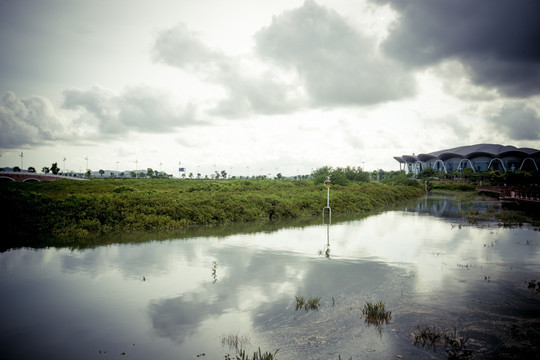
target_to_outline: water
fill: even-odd
[[[219,236],[203,235],[168,240],[109,245],[77,250],[61,248],[11,250],[0,254],[0,274],[2,317],[0,328],[0,358],[5,359],[86,359],[106,358],[159,359],[223,359],[226,354],[237,355],[229,339],[238,336],[245,350],[278,351],[277,359],[378,359],[383,358],[446,359],[445,349],[415,346],[411,334],[427,326],[449,333],[456,330],[459,336],[468,337],[467,348],[473,350],[474,359],[522,355],[530,358],[539,347],[534,341],[540,333],[540,295],[528,288],[528,282],[540,279],[540,233],[528,227],[502,228],[490,223],[468,226],[459,213],[471,207],[500,211],[497,203],[483,202],[472,205],[445,198],[427,198],[402,210],[390,211],[364,218],[326,225],[318,224],[223,235],[223,230],[215,229]],[[378,327],[365,324],[361,311],[366,301],[383,301],[393,316],[388,324]],[[296,311],[296,295],[321,297],[319,311]]]

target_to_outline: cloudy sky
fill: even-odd
[[[190,0],[0,0],[0,166],[21,166],[21,151],[24,169],[32,165],[38,170],[55,162],[68,170],[83,171],[88,167],[93,170],[159,169],[178,176],[179,164],[189,172],[207,174],[223,170],[232,175],[277,174],[306,174],[322,166],[361,166],[365,169],[399,170],[399,165],[392,156],[433,151],[476,143],[496,143],[540,149],[540,2],[536,0],[270,0]]]

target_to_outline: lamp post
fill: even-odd
[[[329,205],[330,191],[331,183],[330,176],[327,176],[327,178],[324,183],[324,185],[327,189],[327,205],[323,208],[322,215],[323,224],[324,224],[325,218],[325,210],[328,209],[329,219],[328,225],[332,224],[331,223],[331,209]]]

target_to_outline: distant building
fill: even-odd
[[[529,148],[517,148],[513,146],[507,146],[496,144],[477,144],[475,145],[463,146],[424,154],[412,155],[405,155],[393,157],[400,163],[400,171],[402,168],[407,172],[411,172],[416,174],[429,167],[435,170],[450,173],[454,171],[461,171],[467,168],[471,168],[474,172],[481,171],[485,171],[489,169],[502,171],[501,172],[518,170],[533,171],[539,171],[540,167],[540,150]]]

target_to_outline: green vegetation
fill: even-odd
[[[387,311],[383,302],[380,301],[376,303],[372,303],[368,301],[366,302],[362,311],[362,315],[364,318],[366,323],[373,325],[379,325],[383,323],[388,323],[392,318],[391,311]]]
[[[428,167],[422,171],[416,176],[418,179],[434,181],[443,180],[453,180],[456,187],[460,184],[466,186],[475,186],[480,183],[484,185],[521,185],[540,184],[540,171],[523,171],[519,170],[502,172],[498,170],[491,170],[474,172],[471,168],[466,168],[461,172],[456,171],[449,173],[438,171]],[[457,188],[454,190],[461,190]]]
[[[298,309],[304,308],[307,313],[310,310],[318,310],[321,297],[310,297],[306,299],[302,296],[296,296],[296,310],[300,310]]]
[[[62,246],[75,244],[82,239],[87,239],[114,232],[138,232],[146,230],[174,230],[183,229],[190,225],[202,225],[262,221],[319,216],[326,200],[326,189],[313,181],[235,180],[124,179],[95,179],[86,181],[33,182],[29,183],[10,182],[0,183],[0,200],[3,207],[9,210],[4,217],[3,240],[2,248],[13,246]],[[413,198],[422,195],[422,189],[418,187],[377,183],[352,182],[347,186],[334,185],[331,190],[331,205],[334,214],[365,214],[401,200]]]

